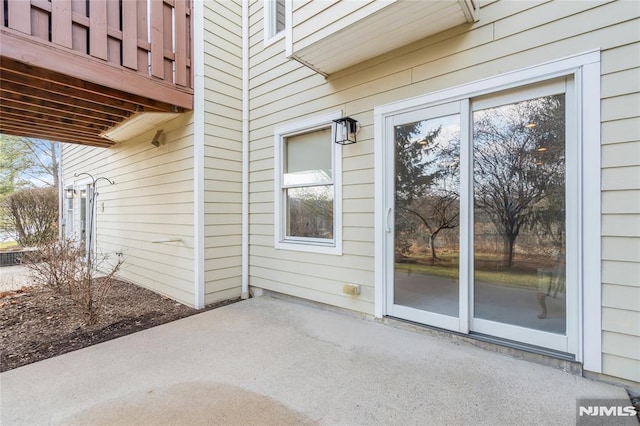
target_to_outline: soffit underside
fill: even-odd
[[[17,61],[3,56],[0,60],[0,133],[28,137],[93,146],[109,147],[115,143],[100,135],[138,113],[145,112],[182,112],[173,105],[93,83]]]

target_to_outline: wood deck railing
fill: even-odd
[[[184,88],[192,88],[191,57],[191,0],[0,0],[0,15],[3,19],[3,27],[31,36],[59,47],[73,50],[109,64],[124,67],[150,77]]]
[[[0,133],[106,147],[113,142],[104,139],[106,132],[137,115],[149,112],[178,113],[193,109],[192,45],[191,0],[0,0]]]

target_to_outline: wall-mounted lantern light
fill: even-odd
[[[337,144],[344,145],[352,144],[356,143],[356,135],[360,128],[359,124],[356,120],[349,117],[344,117],[339,119],[333,120],[336,124],[335,141],[333,141]]]
[[[76,193],[75,189],[74,189],[71,187],[67,188],[66,188],[64,192],[65,196],[65,199],[73,199]]]

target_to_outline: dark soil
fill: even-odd
[[[12,369],[96,344],[202,312],[133,284],[120,281],[116,281],[107,295],[97,323],[92,325],[86,325],[82,317],[77,314],[70,300],[48,289],[40,287],[26,287],[20,290],[0,293],[0,372]],[[206,310],[225,305],[234,301],[228,301],[209,306]]]

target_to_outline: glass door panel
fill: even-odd
[[[395,125],[393,131],[395,154],[394,207],[394,274],[393,305],[451,317],[459,317],[459,263],[460,256],[459,235],[460,187],[460,113],[432,118],[423,119]]]
[[[87,224],[87,191],[86,186],[79,190],[79,236],[81,244],[85,244],[86,240]]]
[[[559,94],[473,111],[473,131],[474,291],[473,318],[561,335],[567,332],[567,306],[565,294],[566,235],[565,110],[565,94]]]

